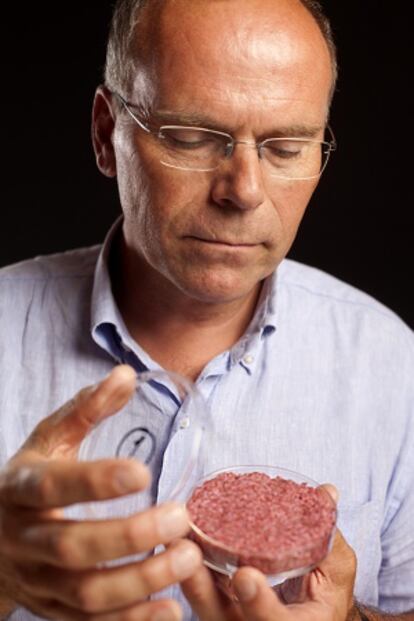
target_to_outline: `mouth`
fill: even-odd
[[[187,238],[203,244],[207,244],[217,248],[240,249],[247,249],[255,247],[260,244],[248,242],[235,241],[231,241],[223,239],[212,239],[194,236],[190,236]]]

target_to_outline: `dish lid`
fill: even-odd
[[[136,390],[130,401],[117,413],[98,424],[86,437],[80,446],[78,459],[88,461],[110,458],[133,458],[145,463],[150,470],[152,482],[147,489],[121,498],[83,504],[77,511],[77,518],[83,516],[88,519],[103,519],[126,516],[167,500],[185,501],[193,483],[201,444],[203,426],[207,416],[207,407],[204,399],[193,382],[177,373],[162,370],[138,372]],[[165,463],[170,452],[174,468],[168,468]]]

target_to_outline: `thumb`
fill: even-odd
[[[73,398],[51,415],[41,421],[20,449],[34,451],[45,457],[75,457],[80,443],[96,424],[115,413],[125,406],[132,396],[136,387],[136,374],[132,367],[125,365],[119,365],[114,368],[109,375],[96,385],[84,388]]]
[[[336,505],[337,505],[339,498],[339,492],[337,488],[332,484],[328,483],[326,483],[319,486],[319,489],[324,491],[327,492],[335,504]]]

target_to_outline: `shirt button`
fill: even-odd
[[[190,421],[189,417],[185,417],[180,421],[179,426],[181,429],[185,429],[189,427],[190,425]]]
[[[254,357],[251,355],[246,355],[243,359],[244,363],[246,364],[250,364],[254,361]]]

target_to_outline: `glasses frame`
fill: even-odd
[[[240,144],[256,148],[260,160],[264,159],[262,153],[263,148],[270,142],[279,141],[302,142],[318,144],[324,149],[325,160],[319,174],[305,177],[288,177],[271,174],[272,177],[291,181],[302,180],[309,180],[317,178],[321,176],[327,165],[331,153],[337,149],[337,142],[331,127],[327,124],[326,129],[330,135],[330,140],[319,140],[300,137],[270,137],[258,142],[242,140],[237,140],[229,133],[197,126],[177,125],[163,125],[156,129],[152,129],[141,120],[130,108],[135,105],[125,100],[118,92],[113,92],[127,112],[130,116],[142,130],[157,137],[160,141],[165,140],[163,130],[185,129],[199,131],[217,135],[226,138],[228,141],[225,146],[224,159],[229,159],[232,155],[236,145]],[[180,170],[186,170],[196,172],[208,172],[216,170],[221,165],[222,159],[216,166],[207,168],[191,168],[174,165],[166,162],[161,159],[160,161],[164,166]]]

